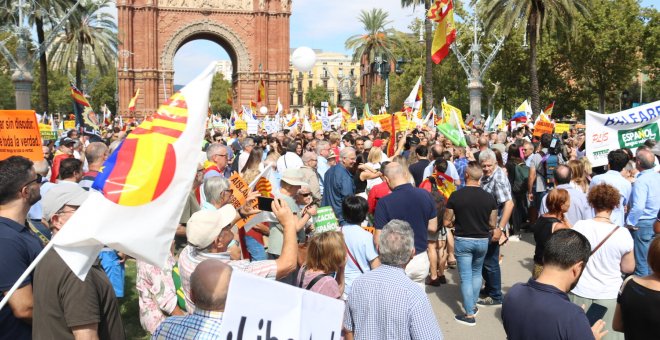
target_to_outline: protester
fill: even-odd
[[[341,298],[344,290],[344,268],[346,264],[346,248],[342,233],[335,231],[327,231],[313,236],[308,243],[307,248],[307,254],[305,264],[300,268],[296,278],[296,285],[300,288],[315,292],[333,298]]]
[[[636,159],[636,166],[640,173],[632,186],[630,201],[630,208],[626,220],[626,225],[630,229],[634,240],[635,276],[645,276],[650,274],[646,258],[648,251],[650,242],[654,236],[653,229],[653,224],[660,208],[660,174],[654,170],[654,163],[655,157],[653,153],[648,150],[637,150]]]
[[[318,162],[317,167],[318,172],[322,179],[325,175],[325,173],[329,170],[330,166],[328,164],[328,159],[330,152],[330,146],[329,142],[324,140],[320,140],[317,144],[316,150],[317,158]]]
[[[12,156],[0,162],[0,269],[0,291],[3,298],[41,251],[43,246],[38,237],[33,234],[26,225],[26,220],[28,211],[32,205],[41,200],[40,189],[41,175],[35,173],[32,161],[20,156]],[[0,309],[0,328],[3,337],[10,339],[32,339],[32,334],[34,299],[33,294],[33,287],[36,282],[32,273],[21,283],[4,308]]]
[[[628,154],[623,150],[613,150],[608,153],[608,172],[593,177],[590,184],[590,188],[602,183],[608,184],[614,187],[618,191],[620,198],[620,203],[614,210],[611,215],[612,224],[613,223],[619,226],[625,226],[625,207],[629,202],[631,191],[631,183],[623,175],[624,168],[626,168],[629,160]]]
[[[57,184],[64,184],[68,185],[73,184],[77,185],[82,180],[83,174],[83,164],[80,160],[73,158],[69,158],[61,160]]]
[[[658,320],[660,320],[660,237],[656,237],[650,244],[647,258],[649,266],[653,274],[644,277],[630,276],[624,281],[618,293],[617,304],[612,325],[612,327],[615,331],[624,333],[626,340],[651,339],[658,335]]]
[[[173,278],[173,269],[176,264],[176,261],[170,252],[163,268],[157,267],[140,260],[136,261],[137,278],[136,279],[136,289],[138,293],[138,300],[140,312],[139,314],[141,326],[149,333],[153,333],[156,329],[168,316],[177,315],[183,315],[185,312],[177,304],[177,294],[175,284]]]
[[[476,162],[470,162],[467,167],[464,188],[451,194],[448,201],[443,219],[443,226],[455,229],[455,254],[457,261],[459,274],[461,281],[460,285],[465,313],[454,316],[457,322],[470,326],[476,325],[475,317],[477,310],[476,303],[481,289],[483,264],[489,244],[490,232],[494,238],[499,238],[500,231],[497,227],[497,204],[493,196],[481,188],[480,182],[483,172]],[[480,202],[476,206],[474,202]]]
[[[604,324],[603,320],[598,320],[591,328],[583,308],[570,302],[567,294],[577,283],[589,260],[591,245],[586,237],[575,231],[568,229],[555,232],[546,243],[543,255],[544,265],[542,271],[537,279],[532,278],[526,283],[517,283],[506,294],[502,308],[502,320],[508,339],[513,340],[542,339],[601,339],[608,331],[602,331]]]
[[[241,143],[242,150],[238,156],[237,171],[243,173],[246,162],[247,163],[251,153],[255,146],[254,139],[249,137],[244,139]]]
[[[343,298],[346,299],[351,290],[352,282],[359,276],[376,268],[381,264],[373,242],[373,236],[368,232],[359,226],[366,218],[368,210],[367,200],[359,196],[349,196],[342,201],[342,212],[345,219],[346,223],[341,229],[344,239],[346,247],[347,259],[344,272],[345,276],[344,280],[345,284]]]
[[[78,278],[55,250],[51,249],[37,265],[34,274],[34,299],[33,338],[38,339],[48,338],[59,339],[79,338],[124,339],[125,335],[115,292],[98,260],[90,269],[84,281]],[[54,235],[62,228],[88,196],[88,192],[77,186],[69,185],[57,185],[47,192],[43,199],[44,217],[49,223]]]
[[[207,259],[197,265],[190,278],[191,293],[192,299],[197,307],[192,314],[181,316],[173,316],[163,321],[153,334],[152,339],[210,339],[217,338],[220,333],[222,318],[227,298],[232,271],[232,267],[221,261],[211,259]]]
[[[30,225],[35,228],[29,227],[38,232],[34,233],[39,237],[44,244],[48,242],[52,236],[47,226],[43,222],[43,211],[40,200],[31,206],[27,214],[27,218]],[[40,190],[40,195],[43,196],[54,184],[48,181],[47,175],[49,170],[48,162],[45,160],[34,162],[33,166],[36,174],[41,175]]]
[[[308,151],[303,154],[302,160],[304,165],[300,169],[300,174],[301,172],[303,182],[307,183],[306,185],[309,189],[314,199],[320,202],[322,197],[322,193],[321,189],[322,187],[323,179],[317,170],[317,166],[319,157],[313,152]]]
[[[558,165],[554,172],[554,178],[555,188],[566,190],[570,198],[568,210],[565,215],[566,219],[570,226],[574,225],[578,221],[592,218],[594,215],[593,210],[589,205],[586,194],[580,189],[575,188],[570,182],[572,177],[572,169],[566,165]],[[548,213],[547,199],[549,195],[544,195],[539,213],[540,215]]]
[[[409,170],[413,177],[415,182],[415,186],[419,187],[423,179],[424,170],[430,162],[428,158],[428,150],[426,146],[420,145],[415,150],[418,160],[417,162],[409,166]]]
[[[303,166],[303,162],[301,158],[298,154],[298,148],[302,153],[302,146],[299,141],[294,140],[288,143],[286,150],[286,153],[279,158],[277,162],[277,171],[281,174],[287,169],[291,169],[296,170]]]
[[[60,164],[64,159],[73,158],[73,147],[76,141],[68,137],[60,139],[58,150],[55,152],[51,168],[51,173],[50,182],[57,183],[57,179],[59,178]]]
[[[393,161],[384,168],[385,179],[392,193],[380,199],[377,204],[374,217],[374,223],[376,230],[373,241],[377,244],[380,232],[389,221],[396,219],[405,221],[413,228],[416,254],[405,269],[406,274],[416,283],[423,287],[429,272],[429,258],[426,252],[428,244],[428,234],[438,231],[437,212],[434,200],[429,193],[422,189],[413,187],[406,176],[402,165]]]
[[[218,143],[213,143],[207,148],[206,152],[208,163],[204,167],[204,179],[217,176],[221,176],[228,179],[231,175],[231,169],[229,165],[229,151],[228,147],[222,144]]]
[[[591,258],[577,284],[572,290],[570,296],[571,301],[579,305],[585,305],[588,309],[592,303],[600,304],[608,309],[602,320],[606,322],[605,329],[609,331],[607,339],[623,339],[623,334],[612,331],[612,322],[616,305],[617,293],[623,281],[621,273],[631,274],[635,267],[635,259],[633,253],[633,240],[629,232],[623,228],[616,225],[611,222],[610,216],[615,207],[619,204],[619,194],[615,188],[607,184],[600,184],[591,188],[588,197],[589,202],[596,212],[594,218],[577,222],[572,228],[586,237],[591,245]]]
[[[356,159],[356,155],[355,150],[351,147],[345,147],[340,154],[340,158],[341,162],[328,170],[324,177],[324,194],[321,206],[331,206],[341,226],[345,223],[341,209],[341,205],[344,198],[355,194],[355,186],[352,175],[349,171],[355,163]]]
[[[378,235],[379,255],[382,265],[377,268],[358,277],[353,283],[346,305],[343,325],[346,332],[345,339],[369,340],[374,339],[442,339],[442,333],[435,317],[430,303],[422,288],[409,279],[404,269],[415,255],[415,236],[411,227],[407,222],[399,220],[391,220],[383,227]]]
[[[543,254],[547,240],[551,237],[554,232],[561,229],[569,229],[573,226],[567,217],[567,213],[572,200],[567,190],[557,187],[549,192],[544,199],[544,205],[547,211],[542,214],[531,228],[534,233],[535,248],[533,260],[534,261],[533,278],[537,279],[543,268]]]
[[[504,233],[513,209],[513,203],[511,193],[511,188],[505,173],[501,168],[496,165],[496,158],[494,152],[489,149],[484,149],[479,155],[479,162],[483,171],[483,175],[481,179],[481,185],[484,190],[494,196],[498,207],[498,228]],[[492,235],[491,241],[488,246],[483,268],[483,275],[485,283],[485,298],[476,303],[481,306],[489,306],[500,305],[502,297],[501,286],[501,274],[499,260],[500,248],[499,233]],[[473,204],[480,204],[478,201]]]
[[[589,187],[589,183],[587,179],[587,174],[584,163],[578,160],[574,160],[567,163],[567,164],[571,170],[571,179],[570,183],[572,187],[586,194]]]
[[[241,169],[241,175],[243,179],[247,184],[252,183],[253,180],[257,179],[264,169],[264,165],[262,161],[263,156],[263,152],[261,148],[252,146],[250,153],[249,152],[247,159]],[[246,154],[245,152],[240,155]]]
[[[88,171],[84,173],[82,178],[79,184],[82,188],[89,191],[92,185],[103,165],[103,164],[109,155],[108,152],[108,147],[104,143],[98,142],[93,142],[88,145],[85,151],[85,157],[87,161]]]

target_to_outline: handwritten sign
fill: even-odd
[[[314,226],[314,233],[318,234],[324,232],[337,230],[339,227],[338,221],[332,209],[329,205],[325,207],[322,207],[317,209],[317,215],[313,218]]]
[[[230,202],[234,208],[238,209],[245,203],[250,190],[247,182],[241,177],[239,173],[234,172],[229,179],[230,184],[230,188],[232,191]],[[248,216],[250,217],[240,219],[235,223],[236,227],[241,228],[245,226],[246,224],[253,216]],[[257,202],[255,199],[254,206],[256,209]]]
[[[556,123],[555,126],[555,133],[560,134],[564,132],[568,132],[570,129],[570,124],[566,123]]]
[[[40,131],[35,112],[30,110],[0,110],[0,160],[16,155],[20,155],[35,161],[43,160],[43,156]]]
[[[302,340],[313,339],[339,340],[341,336],[341,331],[345,302],[276,281],[266,280],[259,277],[234,270],[231,277],[223,321],[217,339],[236,340],[259,339],[298,339]]]
[[[554,126],[551,122],[538,121],[534,127],[533,137],[534,136],[539,137],[541,136],[545,133],[552,133]]]

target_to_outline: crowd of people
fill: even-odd
[[[529,125],[508,132],[486,132],[476,129],[466,134],[467,147],[455,145],[443,135],[427,128],[391,133],[359,127],[350,131],[284,131],[249,135],[244,131],[207,130],[192,188],[181,204],[183,209],[165,268],[137,261],[136,287],[124,287],[126,255],[105,247],[84,281],[80,281],[55,250],[50,250],[0,311],[0,339],[125,339],[118,303],[126,288],[138,290],[140,325],[156,339],[218,338],[233,271],[241,271],[344,301],[344,339],[443,339],[438,319],[425,292],[425,286],[438,287],[449,283],[444,272],[457,269],[463,311],[452,318],[463,326],[476,326],[479,308],[502,306],[503,327],[509,339],[650,339],[660,337],[660,237],[660,178],[658,162],[660,146],[650,139],[634,152],[624,149],[609,151],[607,167],[592,167],[586,155],[584,133],[575,129],[563,133],[534,136]],[[103,164],[126,134],[95,142],[70,130],[65,138],[43,147],[44,161],[33,162],[19,155],[0,161],[0,292],[6,293],[86,199]],[[272,222],[261,222],[248,230],[235,227],[236,222],[261,212],[254,203],[260,193],[252,192],[238,209],[231,204],[234,194],[229,178],[236,172],[249,184],[270,168]],[[520,241],[525,232],[533,234],[525,239],[535,244],[530,280],[503,291],[500,248],[508,242]],[[339,223],[335,230],[316,231],[315,219],[321,207],[330,207]],[[593,305],[606,311],[591,321],[586,312]]]

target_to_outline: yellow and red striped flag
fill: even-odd
[[[258,103],[262,103],[265,102],[266,97],[265,82],[262,78],[259,83],[259,87],[258,91],[257,100]]]
[[[427,16],[430,20],[438,22],[432,45],[431,53],[433,62],[437,64],[441,62],[448,54],[450,45],[454,42],[456,35],[456,27],[454,23],[453,10],[453,0],[436,0],[429,10]]]
[[[227,104],[232,105],[233,105],[232,91],[233,90],[229,89],[227,91],[227,101],[226,99]]]
[[[131,111],[135,111],[137,98],[138,98],[140,89],[138,88],[135,93],[135,94],[131,99],[128,106],[128,110]]]

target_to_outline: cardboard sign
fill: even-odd
[[[23,156],[33,161],[38,161],[43,160],[43,156],[40,130],[35,111],[27,110],[0,110],[0,161],[15,155]]]
[[[548,133],[552,134],[554,126],[551,122],[538,121],[534,127],[533,137],[534,136],[539,137],[543,135],[544,133]]]
[[[566,123],[556,123],[555,126],[555,133],[560,134],[564,132],[568,132],[570,129],[570,124]]]
[[[71,130],[76,128],[76,124],[74,120],[67,120],[69,121],[64,121],[63,127],[64,125],[64,130]]]
[[[236,120],[234,126],[234,130],[236,130],[240,129],[246,131],[247,131],[247,122],[243,120]]]
[[[231,205],[236,209],[239,209],[245,203],[250,190],[249,186],[237,172],[234,172],[229,179],[230,184],[230,188],[232,191],[232,195],[230,201]],[[239,228],[241,228],[254,216],[249,216],[249,217],[238,220],[235,225]],[[256,209],[257,203],[255,199],[254,206]]]
[[[338,230],[339,226],[338,221],[331,207],[330,206],[326,206],[317,209],[317,215],[313,218],[314,226],[314,233],[317,234],[329,231],[333,231]]]
[[[320,121],[316,121],[311,123],[312,130],[315,132],[315,131],[322,130],[323,128],[322,122]]]
[[[249,274],[234,270],[232,274],[228,292],[226,306],[221,327],[217,339],[237,340],[256,339],[318,339],[337,340],[341,338],[341,332],[344,310],[344,302],[330,297],[276,281],[268,280]]]

